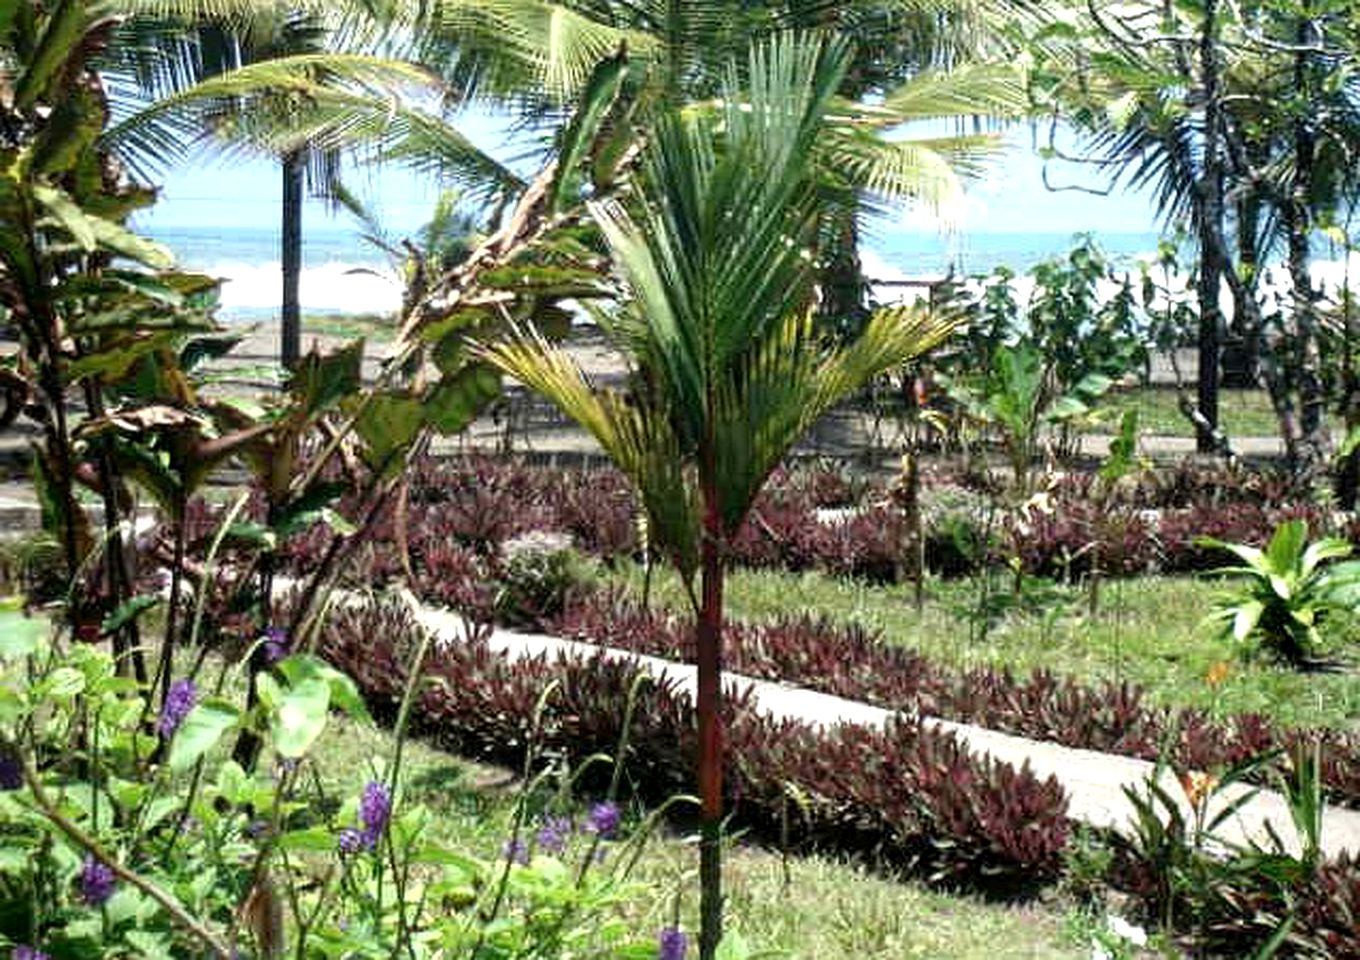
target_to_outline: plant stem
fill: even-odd
[[[154,883],[125,867],[112,856],[92,837],[62,814],[48,796],[34,770],[25,763],[25,778],[36,802],[46,818],[71,840],[107,867],[119,878],[142,892],[166,910],[174,921],[203,943],[219,960],[231,960],[233,955],[226,943],[205,926],[193,918],[177,900]]]
[[[705,498],[709,502],[701,548],[702,601],[696,626],[697,672],[697,692],[696,701],[699,739],[698,782],[702,808],[700,850],[700,960],[713,960],[722,935],[721,837],[723,810],[722,784],[723,766],[723,743],[721,709],[721,636],[723,593],[723,569],[720,520],[712,498]]]

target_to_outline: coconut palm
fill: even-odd
[[[632,367],[628,392],[594,390],[567,355],[532,333],[481,348],[485,359],[547,397],[590,432],[631,479],[645,508],[654,544],[679,567],[695,610],[698,659],[698,776],[703,815],[701,957],[712,958],[721,934],[720,855],[723,738],[720,715],[723,589],[727,549],[771,471],[818,416],[873,377],[923,353],[947,334],[949,322],[916,310],[900,309],[875,314],[856,340],[837,345],[815,326],[816,270],[811,254],[825,210],[825,194],[818,189],[818,151],[848,58],[844,44],[783,36],[755,45],[742,65],[726,70],[720,105],[709,112],[675,107],[662,114],[642,158],[634,203],[600,202],[591,206],[628,292],[622,308],[606,322],[607,333]]]
[[[911,121],[970,118],[1014,119],[1026,111],[1023,72],[1013,64],[977,62],[1000,51],[999,32],[987,28],[1012,8],[1005,0],[966,0],[945,4],[912,0],[786,0],[778,3],[740,4],[721,0],[675,3],[664,0],[561,0],[550,5],[532,0],[449,0],[445,8],[445,35],[454,41],[455,84],[476,89],[530,118],[549,116],[577,88],[591,55],[625,46],[636,69],[640,118],[656,104],[703,103],[718,95],[726,67],[756,39],[792,29],[814,29],[851,39],[850,61],[840,83],[838,112],[855,121],[835,126],[836,142],[822,151],[824,189],[838,196],[839,218],[828,219],[816,249],[825,266],[823,312],[838,315],[860,313],[865,293],[855,250],[863,217],[911,202],[921,205],[949,228],[962,210],[963,183],[1000,144],[993,135],[955,130],[904,139],[896,129]],[[543,51],[538,58],[516,58],[520,71],[494,69],[507,36],[516,38],[510,46]],[[474,20],[466,16],[471,7],[486,14]]]
[[[514,174],[474,147],[451,123],[441,103],[448,92],[431,73],[413,63],[427,15],[423,4],[260,0],[142,0],[157,16],[132,17],[128,34],[137,40],[120,47],[142,93],[159,98],[153,106],[119,118],[105,139],[131,157],[136,170],[149,172],[185,157],[186,146],[203,145],[228,153],[245,149],[277,158],[282,176],[282,234],[281,360],[290,367],[300,353],[300,301],[303,198],[309,181],[312,192],[335,198],[343,152],[366,148],[369,158],[398,157],[467,188],[471,194],[519,190],[523,185]],[[434,104],[434,109],[412,107],[412,103]]]

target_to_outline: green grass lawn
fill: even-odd
[[[932,958],[991,960],[1088,957],[1091,949],[1075,935],[1077,913],[1064,903],[1002,904],[932,891],[913,881],[877,874],[860,865],[823,857],[783,857],[776,851],[738,842],[729,854],[725,868],[728,924],[755,948],[805,960]],[[459,759],[418,741],[407,744],[404,767],[409,799],[429,806],[437,839],[459,850],[483,857],[496,854],[509,834],[517,783],[511,772]],[[641,932],[671,924],[677,893],[683,927],[692,932],[697,928],[696,844],[674,833],[659,830],[648,841],[633,878],[649,886],[654,894],[627,905],[626,918]],[[313,753],[323,782],[340,796],[357,795],[375,762],[391,755],[393,741],[389,733],[336,717]]]
[[[738,570],[730,574],[726,605],[730,617],[759,620],[806,612],[880,631],[885,642],[911,647],[937,661],[962,668],[988,664],[1023,671],[1043,667],[1084,680],[1129,680],[1144,686],[1153,700],[1166,705],[1195,706],[1222,713],[1260,712],[1286,724],[1354,727],[1360,717],[1360,674],[1344,648],[1336,650],[1340,666],[1335,672],[1300,673],[1268,662],[1239,660],[1231,647],[1200,625],[1222,585],[1191,578],[1148,577],[1104,583],[1098,616],[1087,614],[1085,591],[1069,591],[1064,612],[1049,624],[1039,615],[1011,614],[981,642],[970,642],[965,613],[977,591],[971,580],[931,581],[923,613],[914,611],[909,586],[881,587],[815,573]],[[657,569],[652,597],[676,609],[684,609],[685,602],[676,577],[667,570]],[[642,568],[629,566],[601,576],[640,596]],[[1228,678],[1216,688],[1205,681],[1211,667],[1225,660],[1232,664]]]
[[[307,314],[302,319],[303,333],[347,339],[363,337],[371,341],[384,342],[394,338],[396,331],[396,321],[392,317],[379,314]]]
[[[1129,410],[1137,410],[1139,428],[1144,434],[1190,437],[1194,435],[1193,425],[1179,412],[1176,391],[1169,387],[1147,387],[1108,395],[1098,406],[1099,419],[1089,428],[1092,433],[1115,433],[1123,416]],[[1257,389],[1223,389],[1220,394],[1220,426],[1229,437],[1257,436],[1272,437],[1277,434],[1279,427],[1267,393]]]

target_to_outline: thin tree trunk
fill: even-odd
[[[282,365],[291,369],[299,359],[301,351],[300,279],[302,264],[302,225],[305,154],[300,150],[286,154],[282,159],[282,222],[281,226],[282,296],[280,357]]]
[[[1291,465],[1304,486],[1310,486],[1326,458],[1330,443],[1326,433],[1320,351],[1316,313],[1316,295],[1311,281],[1310,260],[1310,236],[1313,226],[1311,208],[1316,150],[1310,116],[1298,115],[1294,120],[1295,175],[1290,203],[1293,213],[1289,239],[1289,267],[1293,291],[1292,304],[1300,409],[1299,439],[1296,463]],[[1301,50],[1295,54],[1295,88],[1301,92],[1310,85],[1308,54]],[[1314,40],[1312,24],[1306,18],[1300,20],[1297,41],[1301,46]]]
[[[837,227],[837,235],[828,252],[830,256],[822,281],[824,290],[823,315],[834,324],[837,331],[846,336],[857,336],[867,319],[868,311],[865,302],[865,280],[858,252],[858,225],[853,212],[843,215],[843,221]]]
[[[1220,289],[1225,267],[1221,252],[1224,214],[1224,180],[1221,150],[1221,111],[1216,30],[1217,0],[1206,0],[1199,49],[1205,116],[1202,176],[1199,183],[1200,206],[1198,222],[1200,265],[1197,281],[1197,292],[1200,305],[1198,345],[1197,403],[1204,422],[1196,424],[1196,446],[1199,453],[1212,453],[1215,449],[1215,434],[1218,424],[1218,403],[1219,343],[1222,320]]]
[[[701,960],[713,960],[722,934],[721,835],[723,812],[722,780],[723,776],[723,739],[721,709],[721,641],[724,569],[721,553],[721,527],[716,508],[710,499],[701,549],[701,606],[696,624],[697,669],[698,673],[696,702],[699,740],[698,781],[701,804],[700,877],[700,929],[699,950]]]

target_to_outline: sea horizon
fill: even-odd
[[[957,277],[986,276],[1002,265],[1022,276],[1040,262],[1067,254],[1083,234],[1054,231],[975,230],[952,235],[875,231],[860,245],[864,270],[870,281],[932,280],[950,273]],[[277,228],[205,225],[201,226],[154,226],[146,232],[171,248],[182,266],[224,279],[220,314],[227,320],[258,320],[278,312],[281,282],[280,240]],[[304,229],[301,292],[303,310],[315,313],[359,314],[391,312],[400,305],[401,283],[388,256],[353,230],[329,225]],[[1154,255],[1160,236],[1151,232],[1088,233],[1117,269],[1132,269],[1137,259]]]

